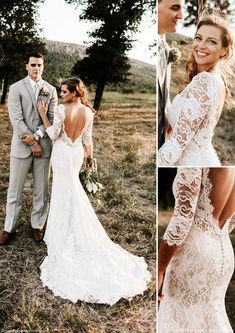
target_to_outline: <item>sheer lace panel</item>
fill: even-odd
[[[208,114],[210,109],[214,83],[210,74],[206,72],[202,72],[195,77],[182,94],[185,94],[186,99],[184,105],[182,105],[182,111],[176,125],[174,126],[172,135],[159,150],[158,160],[159,166],[174,165],[180,157],[183,152],[193,138],[198,129],[201,128],[207,127],[208,119]]]
[[[200,191],[201,186],[202,170],[201,168],[178,168],[177,174],[174,182],[175,190],[175,204],[174,213],[164,235],[163,239],[166,241],[169,246],[177,245],[178,246],[182,244],[187,236],[192,224],[197,205],[198,198]]]
[[[232,232],[235,226],[235,213],[234,213],[229,223],[229,233]]]
[[[82,136],[82,138],[83,144],[87,146],[92,144],[92,136],[93,120],[93,116],[89,124],[85,130]]]
[[[47,128],[47,133],[51,140],[54,140],[58,138],[61,133],[62,127],[63,129],[64,119],[64,106],[59,104],[55,111],[54,116],[53,125]]]

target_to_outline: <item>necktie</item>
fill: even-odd
[[[36,100],[37,100],[39,92],[40,87],[38,87],[40,86],[36,83],[34,87],[34,95]]]
[[[167,45],[164,39],[162,37],[159,41],[158,48],[158,75],[160,84],[162,89],[165,81],[166,76],[167,64],[168,54]]]

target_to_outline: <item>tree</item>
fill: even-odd
[[[36,26],[36,22],[38,7],[39,3],[45,0],[24,0],[20,1],[16,0],[5,0],[0,2],[0,47],[4,55],[4,56],[0,64],[0,78],[4,81],[1,99],[1,104],[5,103],[8,85],[23,75],[24,66],[26,54],[36,51],[43,53],[45,53],[45,46],[39,37],[39,33]]]
[[[227,14],[231,14],[233,10],[231,9],[231,5],[229,0],[187,0],[186,3],[187,14],[185,18],[184,19],[184,24],[185,26],[189,26],[197,23],[199,13],[201,13],[203,9],[207,8],[209,11],[213,9],[217,9],[222,13]]]
[[[107,83],[115,83],[124,82],[128,77],[128,71],[130,67],[126,52],[131,49],[133,40],[132,33],[137,31],[140,22],[143,14],[147,7],[150,7],[150,2],[144,3],[140,0],[96,0],[92,1],[86,0],[66,0],[66,2],[72,4],[83,5],[83,11],[80,18],[84,20],[88,20],[99,24],[98,28],[88,34],[94,40],[92,45],[87,48],[86,57],[76,63],[72,70],[73,74],[79,75],[87,84],[94,84],[96,87],[96,91],[94,103],[94,108],[98,110],[101,104],[104,88]]]

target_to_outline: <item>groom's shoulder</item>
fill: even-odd
[[[45,84],[48,88],[52,90],[57,88],[55,88],[55,87],[48,82],[44,80],[43,79],[43,84]]]
[[[11,90],[13,88],[19,88],[23,86],[26,82],[25,80],[27,79],[25,78],[22,79],[16,82],[11,84],[10,86]]]

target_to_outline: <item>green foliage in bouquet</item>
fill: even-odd
[[[105,188],[104,187],[99,181],[98,173],[97,168],[97,162],[95,158],[93,158],[92,161],[92,166],[90,170],[88,172],[85,168],[81,169],[81,171],[79,175],[81,183],[83,187],[88,194],[96,194],[96,192],[101,190]]]

